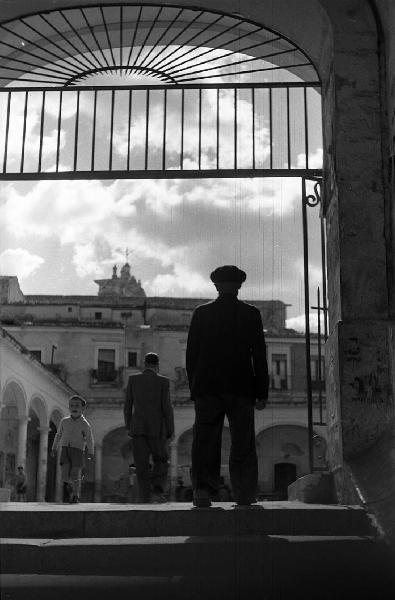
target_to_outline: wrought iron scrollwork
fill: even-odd
[[[317,181],[314,185],[314,194],[310,194],[306,195],[305,200],[306,204],[310,207],[314,207],[321,203],[321,182]]]

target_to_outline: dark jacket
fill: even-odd
[[[171,438],[174,432],[174,421],[173,410],[171,405],[169,389],[169,379],[157,373],[151,369],[145,369],[142,373],[130,376],[128,382],[126,390],[126,397],[124,405],[124,410],[125,426],[131,435],[148,435],[163,438]]]
[[[236,295],[224,294],[213,301],[196,308],[193,314],[188,335],[186,358],[186,365],[192,399],[200,394],[221,393],[229,393],[254,398],[266,399],[268,395],[268,387],[269,381],[264,334],[260,312],[257,308],[239,300]]]

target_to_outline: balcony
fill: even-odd
[[[114,368],[110,369],[106,368],[107,369],[90,369],[90,387],[121,387],[123,383],[123,376],[122,378],[123,369],[121,368],[116,369]]]
[[[278,375],[270,375],[270,390],[275,391],[280,391],[278,392],[290,390],[292,389],[292,383],[291,376],[288,376],[282,377]]]

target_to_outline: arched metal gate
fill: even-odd
[[[0,181],[79,179],[118,179],[300,177],[303,225],[306,361],[310,469],[313,470],[313,400],[311,379],[308,208],[320,206],[322,169],[314,166],[311,148],[312,128],[320,116],[314,107],[313,96],[320,88],[320,81],[314,67],[300,48],[275,32],[237,16],[173,6],[131,4],[127,3],[49,11],[0,24],[0,80],[9,85],[0,89]],[[322,289],[317,296],[319,350],[318,377],[322,382],[320,315],[324,315],[324,338],[327,334],[325,230],[321,219],[322,265]],[[158,78],[162,83],[153,84],[142,81],[134,85],[92,85],[92,78],[103,75],[128,81],[127,76]],[[321,394],[319,424],[324,425]]]

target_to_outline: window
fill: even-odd
[[[42,351],[40,350],[30,350],[30,354],[36,358],[37,360],[41,361]]]
[[[287,374],[287,356],[284,354],[272,354],[271,375],[271,385],[272,389],[277,390],[284,390],[288,389]]]
[[[72,312],[72,307],[70,306],[69,305],[68,310],[69,313]]]
[[[131,351],[132,352],[128,352],[128,367],[137,367],[137,352]]]
[[[321,357],[321,374],[319,371],[319,361],[318,357],[311,357],[311,380],[316,383],[319,382],[324,382],[325,380],[325,368],[324,357]]]
[[[102,312],[95,312],[95,320],[101,320],[102,318]]]
[[[114,381],[116,377],[115,362],[115,349],[98,349],[98,357],[97,380],[100,382],[105,382]]]

